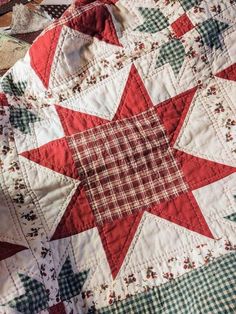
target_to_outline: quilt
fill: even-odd
[[[19,60],[2,78],[0,84],[0,314],[79,314],[83,313],[114,314],[225,314],[236,313],[236,68],[236,0],[75,0],[62,15],[45,29],[34,42],[23,59]]]

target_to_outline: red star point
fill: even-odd
[[[20,245],[19,245],[11,243],[5,242],[0,242],[0,248],[1,246],[0,255],[0,261],[12,256],[13,255],[23,250],[27,249],[28,248]]]
[[[215,76],[217,76],[217,77],[225,79],[230,80],[236,81],[236,63],[235,63],[216,74]]]

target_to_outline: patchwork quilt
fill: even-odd
[[[225,314],[236,313],[236,49],[236,0],[77,0],[56,20],[44,30],[29,49],[24,59],[20,60],[2,77],[0,87],[0,314],[77,314],[84,313],[113,314],[143,314],[147,313],[174,314]]]

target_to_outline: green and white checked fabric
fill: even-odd
[[[229,25],[220,21],[216,20],[215,20],[211,18],[205,21],[198,26],[197,29],[201,36],[204,44],[211,48],[215,47],[215,49],[222,48],[222,45],[220,40],[220,36],[221,32],[229,27]]]
[[[153,8],[139,7],[138,9],[144,19],[144,23],[133,30],[141,32],[155,33],[162,30],[169,26],[169,24],[168,20],[159,9]]]
[[[185,55],[185,50],[183,45],[180,41],[176,39],[172,39],[172,40],[163,45],[160,49],[160,52],[157,60],[156,67],[157,68],[162,66],[167,63],[169,63],[175,75],[176,76],[177,76],[181,68],[184,61]]]
[[[17,297],[11,301],[4,305],[7,305],[15,309],[19,312],[25,314],[35,314],[43,310],[48,307],[48,302],[49,298],[45,288],[43,284],[38,281],[23,274],[19,274],[19,276],[24,287],[26,293],[24,295]]]
[[[40,120],[35,114],[28,110],[23,108],[16,108],[11,106],[10,109],[10,115],[9,120],[12,126],[13,127],[19,129],[22,133],[26,134],[31,132],[30,125],[30,123],[33,123]]]
[[[186,11],[190,9],[195,6],[199,5],[200,4],[202,0],[179,0],[184,10]]]
[[[236,212],[234,213],[233,213],[225,217],[227,219],[231,221],[236,222]],[[234,199],[236,202],[236,195],[234,195]]]
[[[139,314],[149,313],[156,314],[231,314],[236,313],[236,253],[232,253],[215,260],[207,265],[192,271],[174,280],[146,292],[132,296],[123,301],[119,301],[108,307],[99,310],[98,314],[124,314],[126,313]]]
[[[1,82],[1,86],[3,91],[5,94],[9,94],[11,96],[22,96],[24,93],[26,86],[26,82],[22,81],[23,82],[14,82],[13,78],[11,73],[10,73],[4,77]]]
[[[227,219],[231,221],[236,222],[236,213],[233,213],[225,217]]]
[[[77,273],[74,273],[72,267],[69,257],[68,257],[63,265],[58,278],[59,289],[59,293],[61,301],[63,301],[68,300],[77,295],[80,293],[83,286],[87,278],[89,271],[90,270]]]

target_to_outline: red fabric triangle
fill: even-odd
[[[181,38],[184,34],[188,32],[194,28],[194,26],[186,13],[185,13],[182,15],[176,20],[171,24],[171,26],[177,38]]]
[[[58,303],[54,305],[47,309],[49,313],[50,314],[67,314],[65,307],[63,302],[59,302],[61,303]]]
[[[197,90],[197,86],[191,89],[172,98],[165,101],[157,106],[157,112],[162,124],[164,125],[167,134],[169,138],[171,144],[173,145],[179,133],[188,111],[191,104],[193,98]]]
[[[27,249],[26,247],[19,245],[6,242],[0,242],[0,261],[5,259],[23,250]]]
[[[28,159],[37,163],[52,170],[67,176],[77,179],[78,177],[78,172],[75,165],[74,161],[67,142],[65,138],[62,138],[57,140],[52,141],[38,148],[28,151],[21,153],[21,155]]]
[[[208,237],[213,238],[213,236],[197,203],[191,191],[183,194],[176,198],[168,202],[162,203],[150,209],[149,212],[174,223],[190,230],[201,234]]]
[[[111,15],[108,9],[104,4],[99,6],[95,6],[76,17],[69,20],[66,24],[69,27],[73,29],[106,42],[110,44],[121,46],[118,39]]]
[[[236,63],[223,70],[215,75],[216,76],[220,78],[223,78],[224,79],[236,81]]]
[[[77,190],[73,196],[64,214],[53,235],[51,240],[61,239],[84,231],[95,227],[95,222],[93,213],[86,197],[84,189],[79,186]]]
[[[131,117],[143,112],[153,107],[153,104],[148,93],[138,72],[135,66],[132,65],[126,84],[118,109],[113,120],[117,120]]]
[[[131,243],[141,219],[143,212],[139,212],[111,222],[108,222],[98,227],[98,228],[103,245],[104,249],[106,253],[107,259],[110,266],[113,278],[115,279],[122,265],[124,259]]]
[[[231,174],[235,172],[236,168],[221,164],[205,159],[193,156],[181,151],[177,150],[176,149],[175,154],[176,159],[179,161],[180,167],[184,174],[185,180],[188,184],[191,190],[193,190],[204,186],[214,182]]]
[[[9,106],[9,105],[6,95],[4,93],[0,93],[0,106],[4,107],[5,106]]]
[[[59,116],[66,136],[69,136],[86,130],[108,122],[109,121],[95,116],[94,116],[84,113],[64,108],[64,107],[59,106],[55,105],[56,109]]]
[[[37,74],[43,83],[46,88],[48,87],[51,69],[51,64],[52,66],[54,56],[58,41],[61,32],[62,26],[59,25],[47,31],[43,35],[38,37],[37,39],[32,45],[29,51],[30,56],[30,60],[31,66]]]

